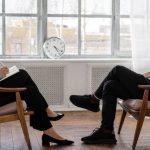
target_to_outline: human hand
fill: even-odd
[[[143,74],[145,78],[150,78],[150,72],[147,72]]]
[[[9,71],[9,70],[7,66],[4,66],[0,68],[0,75],[1,77],[5,77],[7,73],[8,75]]]

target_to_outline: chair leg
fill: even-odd
[[[23,132],[26,142],[28,146],[28,149],[31,150],[32,150],[31,144],[28,131],[26,122],[24,113],[23,108],[21,101],[21,97],[19,92],[16,92],[16,100],[17,112],[18,118],[20,122]]]
[[[132,148],[134,150],[136,146],[138,138],[139,138],[139,133],[140,135],[141,130],[144,120],[145,116],[142,116],[138,119],[135,132],[134,137]]]
[[[22,129],[26,142],[29,150],[32,150],[31,144],[28,131],[27,126],[24,115],[23,117],[19,118],[19,119]]]
[[[124,121],[127,113],[125,110],[123,110],[120,122],[118,130],[118,134],[120,134]]]

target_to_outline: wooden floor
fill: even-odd
[[[58,146],[54,144],[50,147],[49,148],[45,147],[42,147],[41,142],[41,138],[42,132],[35,130],[30,127],[29,128],[29,132],[33,150],[129,150],[133,149],[131,148],[136,122],[133,118],[127,117],[124,124],[122,131],[120,135],[117,135],[116,131],[117,145],[89,145],[83,144],[80,140],[81,138],[90,134],[94,128],[99,127],[100,119],[100,114],[98,113],[94,113],[87,111],[83,112],[64,112],[65,114],[64,118],[56,122],[53,122],[54,127],[62,136],[67,138],[68,139],[76,141],[73,145],[69,146]],[[4,125],[4,123],[0,125],[0,150],[27,150],[26,144],[21,130],[19,122],[15,121],[17,122],[5,123]],[[137,150],[150,150],[150,119],[146,119],[144,123],[142,131],[140,135],[136,149]],[[115,132],[116,130],[117,131],[120,118],[121,113],[122,112],[118,111],[116,116],[115,125]],[[29,127],[29,122],[28,125]]]

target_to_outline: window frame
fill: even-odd
[[[41,58],[41,54],[42,52],[40,50],[40,40],[41,42],[40,35],[40,29],[41,31],[40,24],[40,18],[42,18],[41,15],[41,9],[42,7],[40,5],[42,0],[37,0],[37,13],[34,14],[30,13],[6,13],[5,10],[5,0],[2,0],[2,13],[1,11],[0,15],[2,18],[2,55],[0,55],[3,58],[21,58],[19,57],[26,58]],[[37,55],[32,56],[30,55],[6,55],[6,17],[30,17],[28,18],[33,17],[36,19],[37,19],[37,44],[38,42],[37,49]]]
[[[74,58],[106,58],[127,57],[131,57],[131,52],[123,52],[119,51],[120,44],[120,18],[130,18],[130,16],[128,15],[120,15],[120,0],[112,0],[112,15],[99,15],[91,14],[85,15],[87,14],[81,14],[81,0],[78,0],[78,14],[48,14],[47,10],[47,6],[48,0],[37,0],[37,14],[33,14],[15,13],[5,13],[5,0],[2,0],[2,13],[0,13],[0,15],[2,18],[2,58],[21,58],[19,57],[26,58],[45,58],[43,51],[42,52],[44,41],[48,38],[47,35],[47,21],[48,17],[76,17],[78,20],[78,51],[77,49],[78,53],[77,55],[63,55],[62,59],[63,58],[69,58],[67,59]],[[13,55],[15,56],[5,54],[6,47],[5,42],[6,44],[6,34],[5,21],[5,17],[33,17],[37,18],[37,55],[32,56],[30,55]],[[110,18],[112,21],[111,27],[111,55],[85,55],[81,54],[81,20],[83,17],[92,18]]]

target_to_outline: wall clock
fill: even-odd
[[[65,45],[64,41],[60,38],[56,37],[51,37],[47,39],[44,43],[43,48],[44,52],[48,57],[53,59],[57,59],[61,57],[62,57],[63,53],[64,55],[65,49]]]

